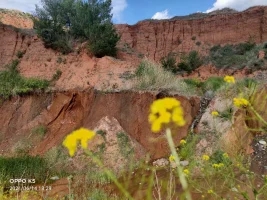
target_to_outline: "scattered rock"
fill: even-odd
[[[266,141],[262,140],[261,141],[260,139],[259,144],[265,146],[267,145]]]
[[[59,177],[58,176],[54,176],[49,179],[53,180],[59,180]]]
[[[185,166],[189,165],[189,161],[185,160],[184,161],[180,161],[180,165],[184,167]]]
[[[197,145],[196,144],[196,148],[206,148],[208,144],[207,140],[205,139],[201,139]]]
[[[165,158],[162,158],[158,159],[153,162],[153,166],[160,167],[164,167],[168,165],[169,165],[169,161]]]

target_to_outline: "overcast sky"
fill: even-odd
[[[225,7],[229,7],[241,11],[248,8],[252,6],[261,5],[267,5],[267,0],[112,0],[113,14],[113,21],[116,23],[123,23],[134,24],[141,20],[146,19],[167,19],[176,16],[186,15],[197,12],[210,12],[217,9],[221,9]],[[20,10],[20,11],[32,13],[35,9],[35,4],[40,4],[40,0],[0,0],[0,8],[4,8]]]

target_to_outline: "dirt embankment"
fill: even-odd
[[[0,151],[4,154],[10,152],[12,146],[22,138],[27,138],[34,128],[41,124],[47,127],[48,131],[42,141],[36,144],[31,151],[32,154],[42,154],[51,148],[61,143],[65,136],[73,130],[82,126],[88,128],[93,129],[104,116],[114,117],[125,131],[148,151],[149,151],[154,159],[159,158],[170,152],[165,138],[160,134],[155,134],[150,131],[150,127],[147,118],[150,104],[156,99],[156,94],[150,93],[129,92],[111,93],[103,93],[92,90],[88,92],[72,92],[36,95],[20,97],[15,97],[8,101],[4,101],[0,107],[1,111],[0,127],[1,136]],[[180,140],[187,135],[189,126],[196,115],[199,107],[199,99],[195,98],[188,99],[180,96],[174,96],[180,100],[185,112],[185,117],[187,124],[174,134],[174,142],[178,145]]]

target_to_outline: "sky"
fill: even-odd
[[[197,12],[209,12],[227,7],[235,9],[241,11],[246,9],[252,6],[261,5],[267,5],[267,0],[112,0],[112,6],[113,22],[117,24],[127,23],[131,25],[145,19],[166,19],[171,18],[175,16],[181,16],[191,14]],[[0,8],[14,9],[19,10],[25,12],[33,13],[35,9],[35,4],[40,5],[40,0],[0,0]]]

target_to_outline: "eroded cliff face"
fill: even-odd
[[[5,25],[0,23],[0,69],[6,64],[8,64],[12,59],[16,57],[16,55],[17,51],[21,50],[22,51],[27,50],[31,44],[32,38],[34,37],[23,34],[20,32],[16,31],[13,27]]]
[[[258,43],[263,42],[267,40],[267,7],[253,7],[243,12],[228,14],[212,15],[202,19],[184,20],[170,20],[148,21],[144,21],[140,22],[135,25],[117,25],[117,30],[121,35],[121,39],[120,41],[121,45],[126,45],[137,50],[139,52],[151,59],[158,60],[163,56],[166,56],[170,51],[178,54],[182,52],[188,52],[192,50],[196,50],[203,54],[207,53],[208,51],[213,45],[231,43],[238,43],[247,41],[250,39]]]
[[[148,120],[149,106],[156,98],[156,94],[150,93],[129,92],[113,93],[102,93],[92,90],[88,92],[72,92],[25,96],[26,97],[15,97],[8,101],[4,101],[0,107],[1,111],[0,126],[0,152],[3,154],[9,154],[14,151],[14,147],[22,138],[27,139],[27,143],[30,144],[32,135],[32,130],[37,126],[42,125],[46,126],[48,130],[44,138],[40,141],[33,144],[30,151],[34,155],[39,154],[43,154],[51,148],[61,144],[65,136],[75,129],[83,127],[94,129],[102,118],[106,116],[115,118],[128,135],[140,144],[144,149],[150,153],[153,159],[159,158],[165,156],[169,153],[169,147],[163,134],[156,134],[151,132]],[[178,145],[180,140],[187,135],[189,127],[199,108],[199,98],[187,98],[179,96],[174,97],[180,100],[185,112],[186,125],[173,134],[176,145]]]

